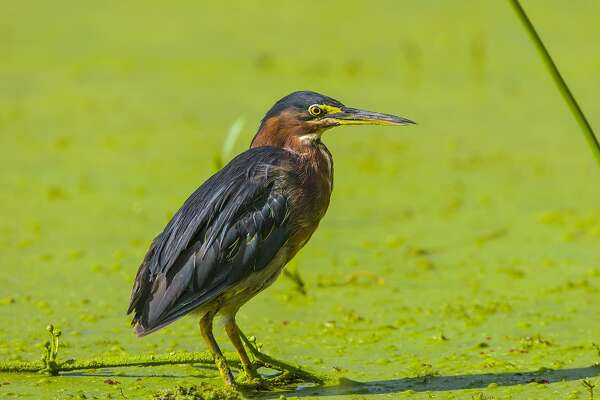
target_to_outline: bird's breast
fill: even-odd
[[[325,214],[328,208],[333,187],[333,163],[330,153],[324,145],[320,143],[312,146],[298,157],[296,163],[293,167],[297,176],[297,186],[291,189],[290,194],[291,205],[290,209],[294,227],[296,243],[300,247],[304,245],[318,226],[321,219]]]
[[[320,141],[312,146],[309,152],[303,157],[301,170],[302,172],[302,187],[303,203],[314,213],[316,218],[321,219],[328,208],[333,187],[333,161],[331,155],[326,147]]]

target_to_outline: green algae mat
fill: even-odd
[[[263,114],[276,99],[296,89],[314,89],[351,105],[403,115],[420,123],[412,128],[340,128],[323,136],[335,159],[335,187],[330,210],[312,240],[289,267],[304,281],[305,294],[296,280],[284,277],[241,310],[238,320],[244,332],[255,337],[265,353],[328,378],[324,386],[298,385],[279,392],[247,394],[258,398],[413,399],[589,399],[600,396],[600,355],[595,343],[600,345],[600,171],[582,136],[507,2],[424,2],[416,1],[240,2],[233,6],[189,1],[151,5],[145,2],[24,2],[2,5],[0,28],[0,363],[31,363],[31,372],[0,373],[0,398],[67,399],[234,398],[238,396],[221,390],[221,379],[204,357],[196,320],[190,316],[142,340],[134,337],[125,314],[133,277],[149,243],[183,201],[213,172],[229,129],[242,125],[233,152],[241,152],[248,144]],[[600,127],[599,70],[597,3],[530,0],[523,3],[592,124]],[[45,347],[50,322],[62,330],[56,361],[65,365],[92,360],[105,368],[63,371],[57,377],[34,372],[54,349]],[[118,367],[119,361],[137,359],[146,362],[192,357],[196,353],[198,363]],[[218,340],[230,355],[232,349],[219,328]]]

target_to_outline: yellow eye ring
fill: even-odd
[[[317,104],[313,104],[308,108],[308,112],[313,116],[318,116],[322,114],[323,112],[323,110]]]

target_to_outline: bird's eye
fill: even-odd
[[[308,112],[313,116],[318,116],[322,114],[323,112],[323,110],[318,106],[320,105],[313,104],[308,108]]]

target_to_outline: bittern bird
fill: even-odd
[[[213,318],[218,314],[224,318],[226,332],[239,355],[244,372],[250,378],[258,378],[257,373],[244,348],[235,318],[240,307],[258,293],[273,283],[284,267],[309,240],[328,208],[333,185],[333,163],[331,154],[321,140],[322,134],[330,128],[343,125],[407,125],[415,122],[397,116],[351,108],[332,98],[310,91],[298,91],[282,98],[266,113],[249,148],[211,177],[191,195],[163,230],[153,241],[138,271],[133,288],[128,313],[134,312],[132,324],[138,336],[148,335],[193,311],[200,315],[200,331],[227,385],[235,386],[234,378],[213,335],[212,328]]]

